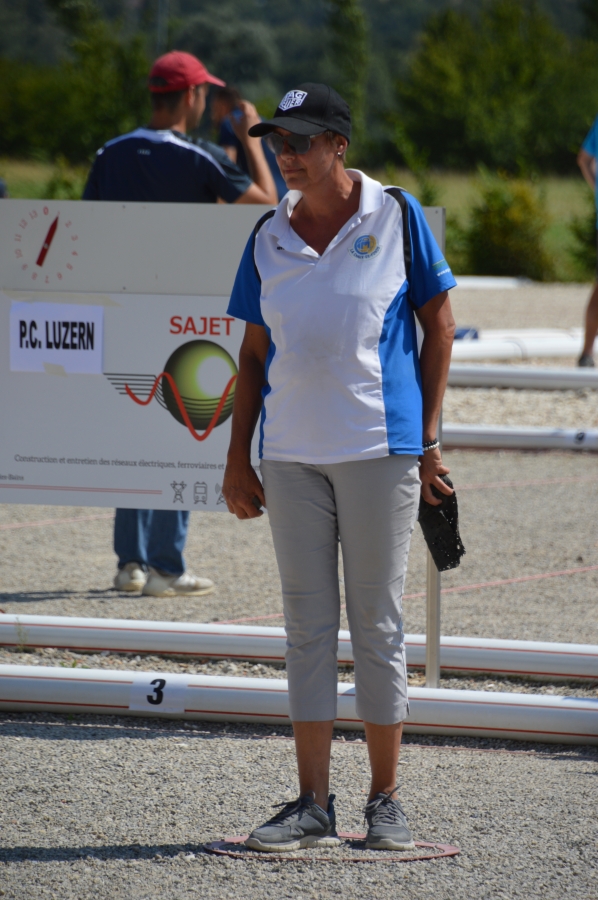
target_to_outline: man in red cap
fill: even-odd
[[[254,106],[245,100],[240,102],[242,114],[235,122],[235,133],[242,143],[249,165],[249,176],[231,163],[225,152],[210,142],[201,140],[193,141],[186,134],[196,128],[205,109],[209,84],[224,85],[223,81],[210,74],[200,60],[187,52],[173,51],[157,59],[150,72],[149,81],[153,111],[149,125],[112,140],[99,149],[82,198],[135,202],[214,202],[221,200],[229,203],[278,204],[276,188],[260,140],[248,136],[248,129],[261,121]]]
[[[210,74],[200,60],[188,53],[174,51],[159,58],[152,67],[149,80],[153,111],[149,125],[109,141],[98,151],[83,194],[83,199],[128,202],[215,202],[265,204],[276,205],[278,201],[275,185],[259,139],[248,137],[248,129],[261,121],[252,104],[242,101],[242,114],[235,123],[236,134],[243,145],[249,165],[250,176],[236,166],[222,149],[204,140],[193,141],[186,134],[197,127],[204,111],[209,84],[224,85],[223,81]],[[150,596],[201,595],[213,590],[213,582],[186,572],[183,556],[189,518],[188,511],[116,509],[114,547],[118,560],[118,570],[113,583],[118,590],[142,592]]]

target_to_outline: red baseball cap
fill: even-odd
[[[183,90],[191,86],[207,83],[224,86],[225,82],[209,73],[201,61],[191,54],[180,51],[172,51],[157,59],[152,66],[149,76],[149,88],[151,92],[162,93],[173,92]]]

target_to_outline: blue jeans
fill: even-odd
[[[149,566],[167,574],[180,575],[185,571],[183,552],[187,534],[189,519],[189,511],[116,509],[114,532],[114,549],[118,559],[118,567],[123,568],[128,562],[138,562],[145,570]]]

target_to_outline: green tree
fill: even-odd
[[[584,23],[587,36],[594,40],[598,40],[598,0],[580,0],[579,7],[584,19]]]
[[[71,36],[70,48],[72,56],[61,65],[61,72],[68,89],[66,95],[61,98],[62,114],[58,129],[62,152],[71,159],[82,159],[89,156],[109,138],[132,129],[146,118],[149,110],[147,79],[149,64],[143,37],[138,35],[124,37],[121,30],[103,19],[97,6],[92,0],[45,0]]]
[[[450,10],[433,17],[425,28],[406,77],[399,83],[399,94],[406,131],[415,143],[429,151],[431,162],[462,168],[470,167],[480,161],[494,167],[523,172],[542,168],[567,169],[572,167],[572,148],[577,146],[598,105],[598,72],[595,43],[581,41],[572,42],[559,32],[534,1],[487,0],[478,19]]]
[[[185,18],[174,31],[173,42],[178,49],[186,50],[195,54],[222,79],[235,85],[253,99],[268,93],[278,94],[277,86],[273,78],[279,63],[279,56],[271,27],[259,21],[249,21],[238,14],[234,2],[214,4],[204,7],[201,12]]]
[[[364,137],[365,111],[365,96],[369,63],[367,22],[359,0],[328,0],[330,8],[328,23],[330,34],[330,50],[335,73],[334,86],[351,107],[353,132],[352,139],[354,154],[359,152],[359,147]]]

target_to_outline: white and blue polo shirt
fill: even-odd
[[[414,312],[438,294],[457,284],[426,222],[422,208],[414,198],[405,192],[409,240],[403,240],[404,216],[400,205],[378,182],[356,170],[346,170],[351,178],[362,182],[360,207],[320,256],[294,232],[289,217],[302,194],[291,190],[247,244],[236,278],[227,314],[266,328],[270,339],[261,419],[260,454],[263,459],[321,464],[383,457],[390,454],[422,454],[422,393]]]

